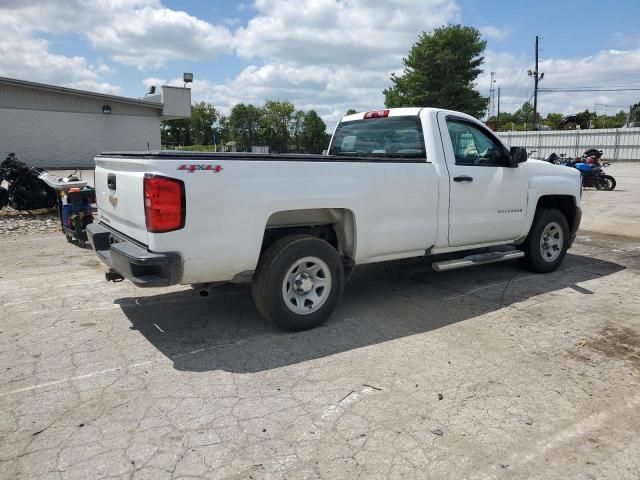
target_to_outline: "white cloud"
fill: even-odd
[[[459,9],[453,0],[388,0],[384,5],[364,0],[305,0],[301,1],[281,0],[257,0],[254,5],[259,14],[250,20],[247,26],[238,30],[235,35],[236,51],[244,59],[261,58],[268,61],[299,65],[355,65],[388,69],[398,64],[422,31],[428,31],[458,18]]]
[[[216,26],[185,13],[164,8],[159,5],[147,6],[123,11],[112,9],[106,11],[106,16],[101,16],[100,21],[91,29],[84,33],[95,47],[110,52],[115,61],[143,69],[163,67],[168,61],[177,59],[200,60],[209,60],[218,54],[230,50],[232,37],[228,29],[222,26]]]
[[[0,7],[0,21],[6,25],[20,25],[23,38],[37,41],[37,32],[70,32],[85,36],[95,48],[108,52],[114,60],[120,63],[134,66],[142,70],[161,67],[171,60],[183,59],[194,60],[208,60],[222,52],[230,51],[232,47],[232,36],[227,27],[210,24],[184,12],[165,8],[159,0],[33,0],[28,2],[4,1]]]
[[[77,56],[70,57],[51,53],[49,49],[49,43],[45,40],[32,37],[29,33],[23,29],[4,22],[0,16],[0,29],[3,33],[0,42],[0,75],[9,77],[54,84],[112,94],[121,94],[121,88],[101,79],[106,74],[112,70],[104,64],[91,64],[85,58]]]
[[[483,36],[493,40],[503,40],[510,36],[513,30],[509,27],[505,27],[501,28],[491,25],[487,25],[480,28],[479,30]]]

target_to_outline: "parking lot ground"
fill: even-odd
[[[326,326],[296,334],[274,330],[257,315],[247,286],[224,286],[205,299],[186,286],[140,291],[127,282],[106,284],[102,266],[91,252],[67,243],[61,234],[38,234],[0,239],[0,478],[94,479],[104,478],[423,478],[638,479],[640,472],[640,240],[638,213],[640,204],[640,166],[616,164],[610,172],[618,178],[618,190],[611,192],[584,191],[585,227],[559,271],[545,275],[530,274],[515,262],[442,273],[432,272],[428,258],[361,267],[347,286],[342,304]]]

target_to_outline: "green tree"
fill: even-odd
[[[478,118],[485,112],[489,99],[482,96],[473,88],[477,78],[482,72],[481,66],[484,60],[483,54],[486,47],[486,41],[482,40],[479,32],[476,28],[457,25],[438,27],[431,35],[423,32],[408,54],[403,60],[405,68],[403,74],[399,75],[392,74],[391,78],[392,86],[384,90],[386,107],[427,106],[445,108],[462,111]]]
[[[267,100],[262,108],[262,116],[261,129],[264,141],[270,148],[271,152],[282,153],[287,152],[290,138],[290,125],[296,107],[289,101],[279,101]]]
[[[597,114],[586,109],[586,110],[576,115],[579,124],[581,129],[586,129],[591,128],[592,124],[597,118]]]
[[[513,115],[513,120],[515,124],[523,126],[526,125],[529,129],[533,123],[533,105],[529,102],[525,102]],[[537,113],[536,118],[536,124],[540,124],[542,120],[541,114]]]
[[[623,109],[617,113],[613,115],[600,115],[595,118],[594,122],[595,128],[617,128],[621,127],[625,125],[627,120],[627,114]]]
[[[303,127],[304,149],[306,153],[312,153],[317,154],[322,153],[322,150],[327,148],[328,143],[326,131],[326,124],[318,114],[313,110],[309,110],[304,116]]]
[[[205,145],[209,145],[213,143],[213,128],[218,118],[218,114],[215,108],[212,104],[203,101],[192,105],[190,122],[191,140],[194,144]]]
[[[640,102],[637,103],[631,106],[630,111],[630,122],[640,122]]]
[[[624,110],[620,110],[619,112],[611,117],[611,123],[610,121],[611,128],[619,128],[625,125],[627,121],[627,114]]]
[[[175,145],[179,144],[187,146],[194,144],[209,145],[213,143],[213,129],[218,119],[218,112],[212,104],[205,102],[200,102],[191,106],[191,118],[171,120],[161,122],[161,140],[163,144]]]
[[[546,117],[543,121],[543,124],[549,127],[554,130],[559,128],[560,122],[563,117],[563,114],[559,113],[548,113]]]
[[[498,116],[492,116],[487,119],[486,124],[495,131],[503,131],[512,129],[513,119],[513,114],[506,112],[501,112],[498,122]]]
[[[297,110],[293,115],[291,120],[290,127],[290,134],[291,140],[294,146],[294,152],[298,153],[303,147],[303,143],[304,123],[305,113],[301,110]]]
[[[252,146],[261,144],[260,131],[263,118],[263,113],[261,109],[251,104],[247,105],[240,103],[233,107],[227,120],[227,141],[235,141],[239,150],[250,150]]]
[[[191,138],[190,119],[178,119],[161,122],[161,143],[173,146],[180,144],[181,145],[191,145]]]
[[[357,113],[357,111],[355,109],[351,108],[349,109],[348,109],[345,115],[349,115]]]

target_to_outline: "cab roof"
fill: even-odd
[[[464,113],[440,108],[426,107],[404,107],[400,108],[386,108],[375,110],[366,111],[344,116],[339,123],[366,119],[364,118],[387,117],[410,116],[418,116],[424,112],[434,112],[432,113],[442,112],[460,117],[468,120],[480,123],[479,120]]]

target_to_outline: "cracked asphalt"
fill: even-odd
[[[609,171],[619,182],[614,192],[584,191],[584,229],[560,270],[549,275],[531,275],[517,262],[442,273],[432,272],[428,258],[360,267],[347,287],[342,305],[326,326],[304,333],[283,333],[264,323],[255,311],[247,286],[223,286],[204,299],[188,286],[139,291],[129,283],[105,283],[103,268],[91,252],[67,243],[61,234],[36,234],[0,239],[0,479],[18,479],[337,478],[546,479],[640,479],[640,227],[640,164],[612,166]]]

